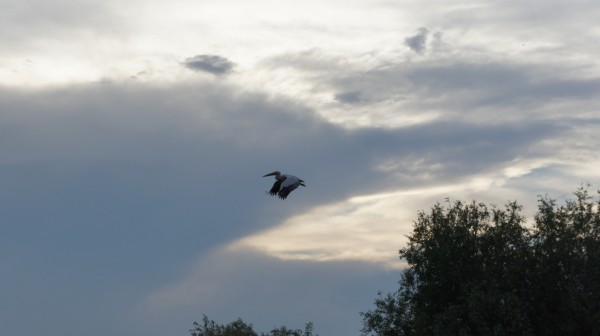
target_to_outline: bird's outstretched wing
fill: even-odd
[[[281,185],[283,181],[284,180],[277,180],[273,185],[269,193],[271,196],[275,196],[279,191],[281,189]]]
[[[277,196],[283,200],[287,198],[290,193],[298,187],[298,184],[292,184],[290,185],[284,186],[279,192]]]

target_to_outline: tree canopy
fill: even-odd
[[[226,325],[219,324],[213,320],[209,320],[207,316],[203,315],[202,323],[194,322],[193,324],[194,328],[190,330],[191,336],[313,336],[313,324],[310,322],[305,325],[305,329],[304,331],[297,329],[288,329],[287,327],[283,326],[273,329],[268,333],[261,332],[260,334],[254,331],[252,324],[245,323],[242,319],[238,319]]]
[[[475,202],[468,203],[459,201],[453,203],[435,204],[429,212],[419,212],[407,245],[398,252],[407,261],[408,267],[402,272],[398,291],[384,295],[379,293],[374,309],[363,313],[363,335],[392,336],[417,335],[600,335],[600,202],[589,195],[587,188],[580,188],[574,194],[576,198],[561,205],[546,196],[538,198],[538,210],[531,225],[527,224],[520,205],[513,201],[502,208]]]

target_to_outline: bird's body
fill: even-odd
[[[276,195],[283,200],[287,198],[289,194],[299,186],[305,186],[304,181],[292,175],[286,174],[282,174],[278,171],[268,174],[264,175],[263,177],[271,176],[275,176],[276,180],[271,189],[268,193],[272,196]]]

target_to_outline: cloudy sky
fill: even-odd
[[[243,1],[153,0],[0,0],[0,333],[4,335],[120,335],[147,336],[184,335],[203,314],[222,323],[241,317],[263,332],[280,325],[301,329],[310,320],[320,335],[358,335],[361,324],[359,312],[369,310],[378,290],[393,291],[403,264],[397,255],[418,212],[446,199],[474,200],[501,205],[518,199],[529,216],[535,212],[536,196],[547,193],[561,201],[584,182],[600,188],[600,23],[600,5],[597,1],[469,0],[456,1],[422,0]],[[282,202],[265,194],[274,180],[260,177],[276,169],[304,178],[307,185]]]

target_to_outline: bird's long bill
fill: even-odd
[[[277,172],[273,172],[268,174],[267,174],[262,177],[265,177],[277,175]]]

